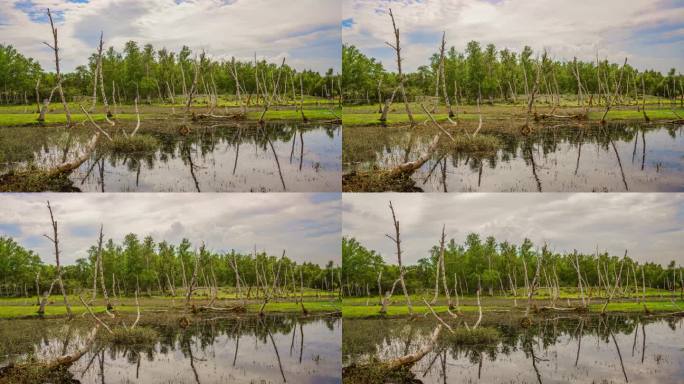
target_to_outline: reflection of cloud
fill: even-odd
[[[544,0],[504,0],[495,2],[482,0],[435,0],[415,1],[343,0],[342,19],[354,21],[343,24],[343,41],[379,58],[388,69],[395,70],[393,51],[383,43],[394,35],[387,11],[391,6],[402,35],[402,54],[408,71],[416,70],[417,66],[427,64],[429,56],[437,51],[442,31],[446,31],[448,44],[463,52],[468,41],[475,40],[484,44],[493,43],[500,49],[506,47],[519,52],[526,44],[538,52],[547,47],[554,58],[570,60],[575,56],[583,60],[595,61],[596,50],[600,49],[600,55],[614,62],[622,62],[626,56],[634,66],[665,71],[672,67],[682,69],[684,62],[684,42],[681,31],[684,26],[684,2],[668,0],[610,0],[596,1],[588,0],[566,1]],[[653,31],[648,42],[641,39],[644,31]]]
[[[539,246],[546,242],[558,252],[570,252],[574,249],[590,254],[598,247],[620,257],[627,248],[630,256],[642,261],[666,263],[673,259],[684,265],[684,194],[671,193],[655,194],[591,194],[587,193],[569,194],[557,193],[537,194],[515,193],[472,193],[447,195],[429,194],[424,195],[402,194],[345,194],[343,198],[344,212],[343,235],[355,237],[363,244],[382,253],[387,261],[393,262],[394,244],[383,235],[392,231],[392,221],[387,202],[392,201],[402,228],[403,243],[407,262],[412,263],[426,256],[429,249],[438,242],[442,223],[446,225],[448,236],[462,243],[469,232],[475,232],[484,237],[492,235],[499,241],[507,241],[520,244],[526,236]]]
[[[52,231],[45,201],[50,200],[59,225],[60,241],[65,263],[73,263],[77,258],[86,256],[87,249],[96,243],[100,223],[104,224],[104,237],[120,242],[127,233],[135,233],[140,238],[150,235],[158,242],[165,240],[176,244],[186,237],[197,247],[203,240],[209,249],[220,251],[236,250],[250,253],[254,247],[278,255],[286,248],[288,256],[298,261],[309,261],[325,265],[330,259],[339,264],[341,222],[340,217],[340,194],[332,194],[338,198],[315,197],[311,194],[287,193],[259,194],[176,194],[170,193],[142,194],[83,194],[78,196],[65,194],[34,195],[30,194],[0,194],[0,215],[4,222],[0,227],[0,236],[12,236],[22,245],[37,252],[48,263],[52,262],[52,244],[41,236]]]
[[[339,23],[341,10],[338,0],[290,0],[285,7],[277,0],[241,0],[228,2],[212,0],[200,0],[181,2],[173,0],[102,0],[87,2],[48,0],[15,1],[0,0],[0,29],[1,43],[14,45],[19,51],[40,61],[45,69],[53,71],[52,52],[40,42],[50,39],[50,32],[44,12],[48,6],[53,10],[60,36],[59,40],[64,70],[71,71],[78,65],[86,64],[87,57],[94,52],[100,32],[104,31],[106,44],[120,51],[127,40],[136,40],[142,45],[150,43],[158,49],[164,47],[177,52],[184,44],[196,51],[205,50],[214,57],[252,59],[254,52],[268,60],[276,62],[278,57],[288,56],[288,63],[299,69],[310,68],[323,72],[331,67],[338,71],[340,67],[340,38]]]

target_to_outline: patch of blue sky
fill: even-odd
[[[354,24],[355,23],[353,18],[342,19],[341,24],[342,28],[351,29]]]
[[[15,237],[21,236],[22,232],[20,226],[16,224],[4,223],[0,223],[0,236],[4,236]]]
[[[315,193],[310,196],[310,201],[315,204],[320,204],[333,201],[340,201],[341,199],[341,194],[339,193]]]
[[[48,240],[42,236],[38,235],[29,235],[21,241],[22,245],[23,245],[28,248],[33,248],[41,246],[46,244],[49,240]]]
[[[421,30],[407,33],[407,43],[412,44],[433,44],[438,45],[441,40],[442,33],[437,31]]]
[[[15,8],[23,12],[28,16],[31,21],[38,23],[48,23],[49,21],[47,14],[45,9],[39,8],[30,0],[21,0],[15,2],[14,5]],[[54,22],[57,23],[64,21],[64,12],[59,10],[51,9],[51,12]]]
[[[70,235],[76,237],[86,238],[90,237],[95,238],[97,235],[97,228],[93,226],[87,225],[77,225],[71,226],[68,230]]]
[[[631,35],[632,38],[644,44],[653,44],[658,45],[667,44],[684,41],[684,22],[680,22],[678,23],[663,23],[653,27],[641,28],[633,31]]]

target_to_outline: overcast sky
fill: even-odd
[[[127,233],[136,233],[141,239],[149,234],[158,242],[164,240],[176,244],[186,237],[197,247],[204,241],[208,249],[221,252],[233,249],[250,253],[256,243],[258,251],[266,250],[269,254],[280,256],[285,248],[289,257],[299,262],[306,261],[323,264],[331,260],[340,263],[341,222],[339,193],[302,194],[298,193],[243,194],[239,193],[221,194],[174,194],[170,193],[152,194],[143,193],[125,194],[0,194],[0,236],[11,236],[22,245],[38,253],[45,262],[54,263],[52,244],[43,234],[53,235],[46,200],[50,200],[58,225],[63,263],[69,264],[86,255],[89,247],[96,244],[100,223],[104,224],[105,238],[120,242]]]
[[[277,0],[19,0],[0,0],[0,44],[11,44],[24,54],[39,60],[44,69],[54,71],[53,52],[41,42],[53,42],[45,10],[49,6],[57,22],[62,69],[68,71],[87,63],[87,58],[95,51],[101,30],[104,31],[105,44],[121,51],[126,41],[134,40],[143,45],[150,42],[157,50],[163,47],[178,52],[183,45],[187,45],[194,51],[206,50],[211,57],[249,59],[255,54],[272,62],[280,62],[285,55],[289,64],[298,69],[312,69],[323,72],[332,67],[336,71],[340,71],[341,45],[340,28],[341,6],[338,0],[291,0],[284,2]]]
[[[475,232],[483,238],[492,235],[499,241],[507,240],[519,245],[526,236],[541,247],[545,241],[555,252],[570,252],[574,249],[587,253],[593,253],[598,245],[600,250],[608,250],[612,255],[622,256],[626,248],[630,256],[638,260],[665,263],[675,259],[679,265],[684,265],[684,194],[669,193],[657,194],[638,193],[600,194],[579,193],[575,194],[550,193],[542,194],[518,193],[417,194],[343,194],[343,235],[357,238],[366,247],[380,252],[387,262],[396,263],[395,244],[384,235],[394,231],[391,214],[388,205],[391,199],[401,226],[402,258],[406,263],[415,263],[418,259],[427,257],[429,249],[439,241],[442,225],[446,225],[447,236],[462,244],[468,233]]]
[[[547,47],[553,58],[571,60],[576,55],[579,59],[595,61],[597,47],[601,57],[620,63],[628,56],[630,64],[640,69],[649,68],[665,71],[674,68],[684,72],[684,0],[576,0],[572,1],[550,0],[343,0],[343,42],[357,46],[365,53],[381,60],[387,70],[396,70],[394,51],[383,43],[394,39],[391,22],[387,9],[391,7],[400,30],[403,65],[407,71],[413,71],[420,65],[427,64],[429,56],[437,51],[443,31],[446,31],[447,44],[463,52],[468,41],[475,40],[483,44],[493,43],[500,49],[506,47],[519,53],[526,44],[538,52]]]

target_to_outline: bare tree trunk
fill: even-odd
[[[55,253],[56,267],[57,281],[63,296],[64,303],[68,317],[72,318],[73,316],[70,304],[69,304],[66,291],[63,283],[61,267],[59,255],[58,225],[54,218],[52,208],[48,200],[47,204],[50,215],[53,231],[53,238],[47,235],[43,235],[47,238],[54,244]]]
[[[445,268],[445,258],[444,254],[445,240],[445,226],[443,226],[442,234],[440,242],[440,254],[439,261],[441,265],[441,272],[443,283],[444,290],[447,298],[448,304],[448,309],[453,309],[453,305],[452,301],[447,282]]]
[[[240,108],[242,114],[246,114],[246,108],[242,101],[242,99],[240,91],[240,84],[234,57],[233,56],[231,60],[232,66],[232,72],[234,79],[236,83],[236,97],[237,97]]]
[[[63,105],[65,111],[67,127],[71,127],[72,124],[70,111],[63,91],[62,84],[62,80],[61,76],[59,59],[58,36],[57,30],[54,26],[53,19],[49,8],[48,7],[47,12],[51,27],[54,42],[54,46],[46,42],[42,42],[49,47],[54,51],[55,58],[56,72],[56,76],[57,88],[59,92],[60,98]]]
[[[448,109],[448,116],[451,118],[455,116],[453,112],[446,85],[445,64],[445,31],[443,34],[442,41],[440,49],[440,63],[439,67],[444,99],[445,99],[445,103]]]
[[[401,59],[400,37],[400,33],[398,28],[397,28],[391,8],[390,7],[389,11],[392,22],[393,27],[395,36],[395,45],[388,42],[385,43],[395,50],[396,54],[397,65],[399,81],[400,88],[408,117],[410,122],[411,126],[415,125],[414,117],[413,117],[408,100],[405,89],[405,85],[404,76],[402,72]]]
[[[401,247],[400,232],[399,221],[396,220],[396,216],[391,201],[389,205],[391,211],[395,229],[395,238],[390,235],[385,235],[389,238],[396,244],[397,252],[397,257],[399,268],[399,278],[405,298],[407,303],[409,313],[412,317],[413,311],[412,304],[407,290],[404,278],[404,274],[405,272],[402,264],[401,255]]]
[[[104,273],[104,265],[102,253],[103,233],[103,227],[101,224],[100,234],[98,240],[97,263],[97,268],[99,271],[99,276],[101,283],[101,287],[105,301],[107,310],[110,311],[113,309],[107,290],[105,282]]]

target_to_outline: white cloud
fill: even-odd
[[[167,193],[155,194],[140,193],[136,194],[0,194],[0,236],[6,235],[2,229],[19,227],[21,234],[14,238],[21,244],[37,252],[45,262],[53,263],[52,244],[41,236],[52,232],[45,200],[50,200],[59,228],[63,260],[67,264],[85,256],[88,248],[95,244],[100,223],[104,224],[105,238],[120,242],[127,233],[135,233],[141,238],[149,234],[158,242],[165,240],[176,244],[186,237],[197,247],[203,240],[208,248],[217,251],[237,250],[250,253],[256,243],[257,248],[279,256],[285,248],[289,256],[298,262],[307,261],[323,264],[330,260],[340,263],[340,236],[341,226],[339,194],[274,193],[270,194],[179,194]]]
[[[343,19],[354,19],[353,27],[343,29],[343,41],[379,57],[387,69],[396,70],[392,50],[383,44],[394,36],[387,9],[391,7],[402,36],[402,53],[407,71],[415,70],[417,66],[426,64],[429,56],[437,50],[442,31],[446,31],[448,43],[463,51],[468,41],[475,40],[484,44],[493,43],[499,48],[507,47],[518,52],[528,44],[538,52],[547,47],[555,58],[570,60],[575,56],[584,60],[594,60],[598,48],[601,56],[615,62],[622,62],[625,56],[639,68],[654,68],[665,72],[672,67],[682,69],[684,62],[684,41],[681,37],[681,29],[684,25],[684,3],[667,0],[607,0],[599,1],[587,0],[567,1],[545,0],[503,0],[496,2],[481,0],[413,0],[393,1],[371,0],[343,0]]]
[[[49,24],[32,20],[31,12],[41,13],[49,7],[60,15],[58,25],[63,66],[66,71],[86,63],[87,57],[94,52],[100,32],[104,31],[106,45],[121,51],[126,41],[134,40],[142,44],[151,43],[158,49],[164,47],[177,52],[185,44],[195,51],[205,50],[214,57],[251,59],[254,54],[273,62],[285,56],[290,64],[299,69],[310,68],[323,72],[331,67],[340,71],[340,37],[339,24],[341,9],[338,0],[295,0],[285,3],[275,0],[198,0],[178,2],[174,0],[101,0],[79,3],[54,0],[30,0],[30,13],[26,1],[0,0],[0,42],[13,45],[21,52],[40,61],[45,70],[54,70],[51,51],[41,43],[51,39]],[[20,10],[16,3],[24,4]]]
[[[446,225],[447,235],[461,244],[470,232],[519,244],[526,236],[539,246],[546,242],[558,252],[570,252],[574,249],[588,254],[598,247],[615,255],[622,255],[626,248],[631,256],[639,260],[663,263],[675,260],[684,265],[684,194],[671,193],[573,194],[554,193],[540,194],[512,193],[472,193],[447,195],[431,194],[344,194],[343,199],[343,235],[356,237],[365,246],[380,252],[388,262],[396,263],[394,245],[384,234],[393,232],[391,213],[388,206],[390,199],[395,208],[400,225],[405,259],[408,263],[414,263],[419,259],[428,256],[428,250],[438,242],[442,224]]]

